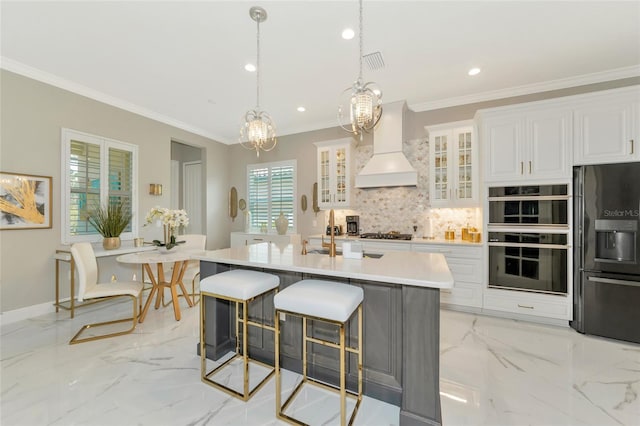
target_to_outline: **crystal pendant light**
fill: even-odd
[[[260,74],[261,70],[260,59],[260,23],[267,19],[267,13],[263,8],[255,6],[251,8],[249,13],[251,18],[257,23],[257,45],[256,78],[257,82],[256,87],[256,96],[257,100],[255,109],[247,111],[244,117],[244,122],[241,127],[240,132],[240,144],[247,149],[255,150],[258,158],[260,154],[260,150],[267,151],[274,149],[277,143],[275,126],[269,114],[265,111],[260,110]]]
[[[362,75],[363,51],[363,1],[359,0],[359,75],[356,81],[342,93],[341,100],[338,110],[338,121],[340,126],[345,130],[359,137],[361,142],[363,138],[363,133],[371,131],[379,121],[382,114],[382,94],[377,84],[373,82],[364,83]],[[349,111],[349,118],[350,122],[345,124],[346,118],[346,114],[345,110]]]

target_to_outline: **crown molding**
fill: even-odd
[[[418,112],[427,111],[456,106],[488,101],[561,89],[622,79],[627,78],[640,76],[640,65],[632,66],[594,73],[520,86],[475,94],[443,99],[434,101],[411,104],[410,107],[413,111]]]
[[[234,145],[238,140],[231,140],[220,135],[216,135],[207,131],[132,103],[90,88],[0,55],[0,68],[19,74],[24,76],[133,113],[227,145]],[[462,96],[449,98],[433,101],[409,104],[409,108],[415,112],[419,112],[500,99],[543,92],[640,76],[640,65],[632,66],[567,78]],[[301,126],[294,126],[283,130],[282,136],[338,127],[338,122],[330,121]]]
[[[227,145],[232,143],[219,135],[215,135],[203,129],[188,124],[140,106],[116,97],[112,96],[38,69],[6,57],[0,55],[0,68],[71,92],[127,111],[180,129]]]

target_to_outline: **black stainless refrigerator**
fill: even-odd
[[[640,162],[617,164],[580,166],[574,168],[574,318],[571,327],[582,333],[633,342],[640,344]]]

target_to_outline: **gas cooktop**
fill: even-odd
[[[360,235],[360,238],[367,239],[378,239],[399,240],[412,240],[412,234],[402,234],[395,232],[382,233],[378,232],[379,233],[364,233]]]

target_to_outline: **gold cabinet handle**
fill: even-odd
[[[521,161],[521,175],[525,174],[524,173],[524,162]]]
[[[532,172],[532,161],[529,161],[529,174],[533,173]]]
[[[631,150],[630,155],[633,155],[634,153],[634,141],[632,138],[630,141],[631,146]]]
[[[532,309],[534,309],[534,307],[532,306],[518,304],[517,306],[521,308]]]

